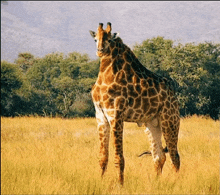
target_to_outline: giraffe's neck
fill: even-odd
[[[121,38],[117,37],[114,41],[110,41],[109,53],[108,54],[101,57],[100,62],[100,72],[103,73],[109,67],[107,66],[112,66],[113,68],[113,74],[117,74],[115,73],[122,68],[121,66],[126,62],[130,63],[132,61],[131,57],[135,57],[135,56],[128,46],[123,43],[121,39]],[[128,57],[128,61],[127,59]]]
[[[134,54],[129,47],[122,42],[121,38],[118,37],[118,38],[113,41],[110,42],[110,51],[108,55],[103,55],[105,56],[101,57],[100,70],[97,81],[97,84],[101,85],[102,84],[109,85],[115,82],[117,83],[119,81],[114,77],[117,77],[117,73],[121,70],[123,69],[125,73],[125,79],[127,83],[131,83],[132,81],[132,77],[135,75],[133,74],[137,75],[138,80],[142,78],[148,80],[150,86],[154,86],[152,85],[158,86],[158,84],[162,82],[166,84],[171,89],[173,84],[168,82],[169,79],[160,76],[152,72],[142,65],[135,55]]]
[[[113,70],[113,74],[115,74],[120,70],[122,69],[122,66],[126,67],[130,70],[132,75],[134,72],[141,78],[147,78],[152,77],[153,79],[160,80],[163,78],[159,76],[152,72],[142,65],[130,48],[126,45],[124,44],[122,40],[118,37],[113,41],[110,42],[110,52],[109,54],[102,57],[101,56],[100,71],[101,73],[105,72],[105,70],[109,67],[107,66],[112,66]],[[127,64],[126,65],[126,66],[123,65]]]

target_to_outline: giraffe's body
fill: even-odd
[[[161,139],[161,135],[163,135],[174,166],[178,170],[180,165],[179,154],[178,156],[177,146],[179,126],[179,114],[178,103],[171,88],[168,84],[166,79],[161,77],[146,69],[139,61],[130,49],[122,41],[119,37],[111,34],[111,24],[108,23],[107,29],[103,31],[101,23],[98,29],[97,33],[90,31],[91,35],[98,41],[97,44],[98,49],[97,54],[101,59],[100,70],[97,80],[92,90],[92,96],[96,111],[100,141],[101,145],[100,150],[100,165],[102,169],[102,176],[107,168],[108,158],[108,151],[110,132],[113,132],[113,136],[115,148],[115,163],[118,168],[119,174],[119,179],[122,185],[124,179],[123,175],[124,169],[123,144],[123,123],[124,121],[137,123],[140,127],[143,123],[147,128],[146,132],[149,136],[151,143],[151,150],[156,170],[159,175],[162,171],[163,165],[166,159],[165,153],[162,146]]]

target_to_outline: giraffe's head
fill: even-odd
[[[109,21],[105,30],[103,28],[103,23],[99,23],[99,25],[97,31],[98,32],[90,31],[91,36],[94,38],[94,39],[97,44],[97,50],[96,55],[100,57],[105,56],[103,55],[108,55],[110,52],[109,45],[110,47],[110,42],[116,38],[118,33],[115,33],[111,34],[111,24]]]

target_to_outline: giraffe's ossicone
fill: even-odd
[[[107,23],[107,27],[104,31],[102,22],[100,23],[96,32],[90,31],[90,33],[95,40],[97,45],[97,50],[96,54],[100,57],[100,69],[97,80],[92,89],[92,97],[96,111],[96,117],[98,125],[100,144],[100,164],[103,175],[107,167],[108,161],[108,152],[110,133],[112,133],[113,141],[115,148],[115,164],[118,171],[120,184],[124,183],[124,166],[123,143],[123,121],[138,123],[138,126],[145,125],[151,144],[151,152],[157,174],[161,174],[163,166],[166,160],[165,151],[162,146],[161,137],[163,135],[165,140],[167,149],[170,155],[175,170],[178,171],[180,166],[180,160],[177,148],[178,136],[180,121],[178,103],[173,88],[170,84],[167,79],[159,76],[145,68],[139,61],[130,48],[123,43],[122,39],[117,36],[117,33],[111,34],[111,23]]]

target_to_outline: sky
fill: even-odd
[[[184,44],[189,42],[200,43],[206,41],[216,43],[220,43],[220,1],[77,1],[9,1],[5,2],[1,2],[1,60],[12,62],[17,58],[19,53],[24,52],[30,52],[36,57],[42,57],[49,53],[56,52],[61,52],[67,54],[73,52],[87,53],[91,59],[96,59],[96,45],[88,30],[96,31],[99,23],[103,23],[105,29],[107,22],[112,22],[112,32],[118,32],[124,43],[132,48],[136,43],[141,44],[144,40],[159,36],[163,36],[166,39],[171,39],[176,42]]]

